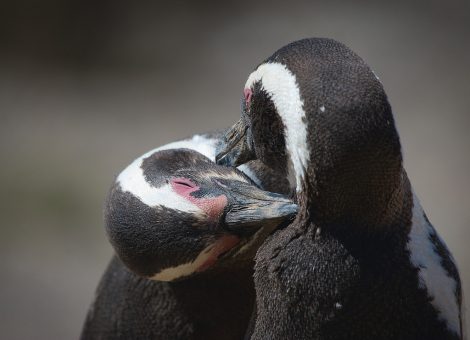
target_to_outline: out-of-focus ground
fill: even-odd
[[[102,222],[102,202],[113,177],[134,158],[152,147],[198,132],[226,127],[237,120],[242,87],[248,74],[261,60],[286,43],[303,37],[322,36],[335,38],[349,45],[369,63],[383,82],[393,107],[404,150],[406,169],[428,215],[457,258],[466,291],[470,292],[470,205],[470,149],[470,4],[465,1],[382,2],[378,1],[329,2],[307,1],[176,2],[170,5],[151,2],[48,0],[37,2],[23,0],[3,2],[0,12],[0,205],[1,209],[0,250],[0,339],[77,339],[96,285],[112,253],[104,234]]]

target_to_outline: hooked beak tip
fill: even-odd
[[[291,222],[295,217],[299,210],[298,205],[286,200],[287,201],[264,201],[260,204],[249,204],[241,206],[237,209],[233,209],[226,215],[225,222],[228,229],[237,234],[246,235],[252,235],[261,228],[273,229]]]
[[[247,132],[248,128],[244,120],[241,119],[225,133],[223,145],[215,157],[216,163],[220,165],[231,166],[237,166],[247,162],[255,158],[255,154],[247,140]]]

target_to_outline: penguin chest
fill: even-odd
[[[339,317],[350,294],[360,279],[360,270],[359,263],[337,242],[333,240],[315,236],[315,230],[305,231],[290,227],[279,231],[266,241],[258,251],[255,268],[255,284],[257,295],[257,306],[258,310],[257,321],[255,328],[254,339],[276,338],[291,339],[317,338],[322,334],[323,326]]]
[[[316,232],[316,230],[302,230],[289,227],[278,232],[268,239],[258,252],[254,278],[257,295],[258,314],[253,339],[277,338],[294,339],[458,339],[455,335],[449,332],[431,305],[426,291],[419,287],[417,269],[410,264],[408,254],[390,244],[379,244],[361,254],[361,247],[353,248],[331,235]]]

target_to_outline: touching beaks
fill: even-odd
[[[238,166],[256,158],[256,156],[252,146],[251,136],[251,132],[245,118],[243,117],[225,133],[223,141],[224,144],[222,148],[216,156],[216,163],[220,165],[231,166]]]
[[[228,211],[225,216],[225,228],[230,232],[242,236],[249,236],[253,234],[262,227],[267,227],[274,228],[293,219],[298,211],[298,206],[291,200],[282,195],[262,190],[252,185],[238,182],[228,189],[230,189],[230,206]]]

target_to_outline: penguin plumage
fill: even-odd
[[[402,164],[401,146],[389,103],[381,83],[364,61],[344,45],[330,39],[313,38],[294,42],[280,49],[258,66],[250,75],[244,88],[242,117],[226,135],[226,146],[216,157],[219,164],[238,165],[252,159],[258,159],[289,180],[291,191],[299,205],[299,212],[294,222],[270,236],[256,254],[255,279],[257,313],[248,336],[257,339],[460,339],[463,335],[461,310],[462,298],[460,278],[453,257],[427,218],[414,193]]]
[[[253,257],[262,240],[277,226],[293,218],[298,207],[282,195],[260,190],[254,182],[263,183],[263,169],[269,170],[257,162],[241,167],[248,175],[238,170],[219,166],[213,162],[221,135],[196,135],[189,139],[168,144],[147,153],[135,160],[118,176],[109,193],[105,207],[105,221],[108,237],[116,252],[99,285],[82,332],[82,339],[120,338],[199,339],[238,339],[245,334],[254,303],[253,270]],[[286,182],[281,179],[276,185],[284,191]]]

